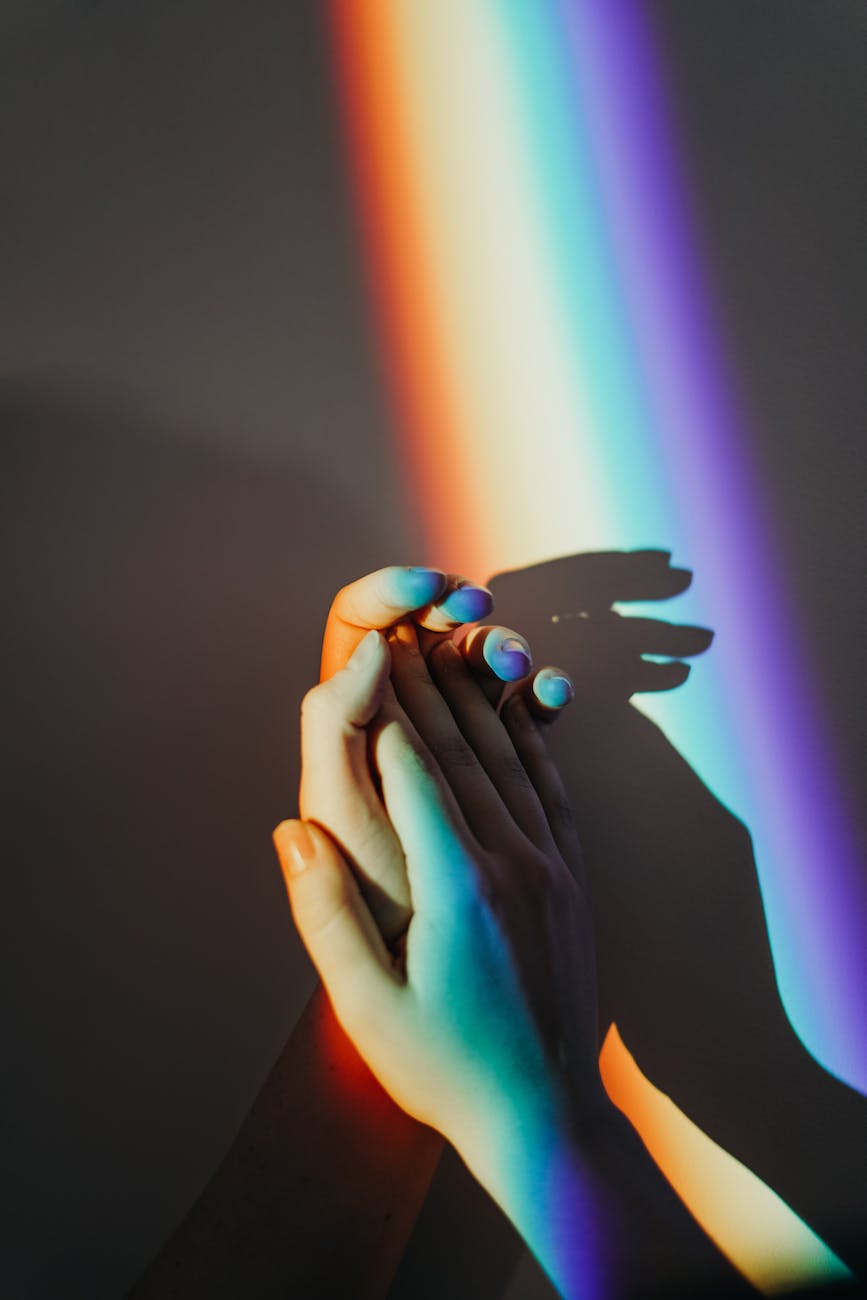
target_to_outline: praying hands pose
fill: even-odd
[[[336,1020],[321,986],[315,990],[226,1155],[198,1199],[129,1293],[138,1300],[167,1296],[333,1296],[376,1297],[386,1294],[443,1152],[443,1139],[437,1131],[410,1118],[382,1089]],[[370,628],[385,630],[411,619],[427,649],[491,612],[491,592],[460,577],[425,568],[391,566],[344,586],[332,603],[323,640],[321,673],[325,680],[341,669]],[[467,656],[492,699],[504,682],[519,682],[531,709],[553,719],[572,693],[567,677],[550,668],[531,673],[531,653],[525,639],[503,627],[482,627],[467,642]],[[370,912],[386,943],[400,939],[412,914],[405,863],[391,836],[369,841],[359,880]],[[300,808],[316,791],[317,773],[306,766]],[[357,793],[350,778],[344,785],[347,816],[358,816]],[[339,837],[343,823],[338,807],[332,829]],[[332,774],[321,774],[326,787]]]
[[[441,1133],[509,1216],[564,1296],[600,1297],[738,1286],[736,1275],[699,1230],[602,1089],[597,1063],[596,988],[592,924],[580,873],[580,849],[559,776],[522,691],[500,713],[470,667],[473,661],[446,638],[423,655],[414,626],[405,621],[384,637],[372,630],[358,643],[347,665],[307,695],[302,713],[302,820],[283,822],[274,834],[296,923],[341,1024],[386,1092],[411,1116]],[[384,895],[408,899],[408,925],[391,936],[374,917]],[[389,864],[390,882],[383,888],[382,863]]]
[[[323,642],[322,683],[307,694],[303,713],[301,819],[280,824],[275,837],[297,926],[326,988],[315,993],[223,1163],[186,1219],[134,1289],[133,1296],[384,1296],[447,1140],[510,1218],[564,1295],[609,1296],[740,1289],[743,1283],[695,1224],[602,1088],[598,1072],[593,934],[574,826],[542,733],[572,696],[569,678],[554,667],[533,673],[527,641],[506,627],[476,627],[457,648],[454,630],[491,612],[489,591],[433,570],[389,568],[350,584],[334,599]]]

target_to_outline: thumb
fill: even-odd
[[[316,824],[299,820],[286,820],[276,827],[273,836],[296,926],[309,955],[317,969],[340,1022],[351,1037],[365,1025],[388,1013],[385,1003],[395,996],[402,982],[394,967],[389,953],[347,863],[333,840]]]

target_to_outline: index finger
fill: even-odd
[[[329,678],[344,665],[367,632],[372,629],[384,630],[416,611],[435,602],[446,586],[447,580],[443,572],[423,566],[388,566],[367,575],[342,588],[335,597],[328,615],[323,641],[320,675],[323,681]]]

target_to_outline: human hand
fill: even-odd
[[[430,672],[411,629],[405,627],[393,638],[391,660],[383,639],[371,633],[346,667],[306,696],[302,724],[302,764],[330,774],[343,799],[362,805],[369,742],[387,813],[406,858],[413,913],[401,957],[387,948],[342,853],[329,833],[328,807],[310,808],[306,822],[283,823],[274,833],[297,926],[328,991],[338,1018],[379,1081],[403,1109],[446,1135],[475,1171],[499,1147],[494,1135],[515,1122],[570,1125],[579,1111],[602,1105],[595,1044],[595,990],[591,926],[585,895],[565,863],[578,867],[577,841],[556,771],[522,698],[510,703],[500,720],[456,648],[447,641],[430,653]],[[355,737],[357,762],[345,764],[346,735]],[[355,772],[355,786],[341,781],[341,766]]]
[[[390,566],[367,575],[342,588],[335,598],[328,615],[323,642],[321,678],[325,681],[341,668],[370,629],[384,631],[405,620],[415,624],[423,650],[427,653],[465,624],[485,617],[492,608],[491,592],[462,577],[427,568]],[[350,735],[345,750],[346,762],[334,771],[306,764],[302,774],[300,805],[302,817],[316,817],[315,809],[329,808],[329,829],[353,868],[369,908],[386,942],[392,942],[406,929],[412,911],[402,850],[371,781],[364,779],[368,760],[364,745]],[[498,704],[505,686],[522,693],[532,713],[549,721],[556,718],[573,694],[567,674],[549,666],[532,673],[532,659],[527,641],[506,627],[485,625],[473,629],[461,648],[490,701]]]
[[[416,625],[427,649],[465,624],[476,622],[489,614],[494,601],[489,590],[461,576],[422,566],[388,566],[363,576],[342,588],[335,596],[328,614],[323,640],[320,678],[324,681],[344,665],[370,629],[384,631],[402,621],[409,620]]]
[[[500,718],[456,646],[445,640],[425,661],[412,628],[403,625],[391,635],[392,688],[385,642],[371,632],[346,668],[307,695],[303,714],[302,760],[337,775],[350,743],[370,754],[390,823],[405,855],[414,912],[402,946],[386,946],[347,863],[329,832],[327,799],[313,822],[283,822],[274,834],[296,923],[344,1030],[382,1086],[401,1107],[448,1138],[480,1183],[506,1212],[563,1295],[599,1298],[661,1292],[673,1279],[683,1291],[727,1275],[725,1266],[660,1176],[645,1149],[605,1097],[598,1071],[593,939],[575,831],[561,783],[523,696],[507,703]],[[358,784],[373,781],[369,768],[358,765]]]
[[[646,1075],[709,1135],[776,1189],[847,1261],[863,1267],[863,1253],[846,1234],[863,1185],[864,1147],[853,1135],[865,1132],[857,1095],[835,1081],[809,1056],[789,1023],[778,989],[751,837],[746,827],[711,792],[655,724],[627,701],[634,692],[671,689],[686,679],[689,669],[679,658],[708,648],[709,632],[653,619],[621,617],[612,610],[613,603],[674,598],[690,585],[692,574],[671,566],[668,551],[638,551],[576,555],[495,576],[490,582],[500,616],[524,628],[539,655],[557,659],[575,678],[576,702],[549,739],[578,824],[595,925],[601,1036],[613,1022]],[[645,659],[646,653],[672,656],[666,664]],[[792,1134],[798,1134],[799,1160],[792,1159]]]

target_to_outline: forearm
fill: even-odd
[[[464,1157],[476,1177],[507,1214],[566,1300],[623,1300],[634,1297],[693,1295],[750,1295],[752,1291],[700,1229],[657,1168],[634,1130],[615,1108],[603,1103],[595,1120],[578,1125],[515,1119],[488,1130],[483,1139],[469,1142]]]
[[[378,1297],[384,1295],[400,1259],[442,1152],[442,1138],[406,1116],[380,1088],[338,1025],[322,991],[317,989],[228,1153],[193,1209],[132,1291],[135,1300],[166,1296],[257,1297],[294,1295]]]

